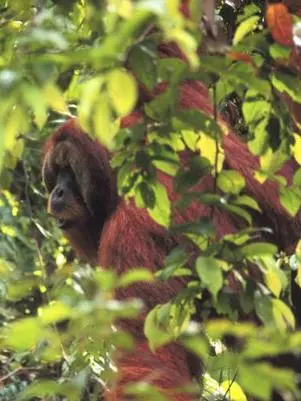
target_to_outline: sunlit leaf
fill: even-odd
[[[294,136],[295,142],[293,146],[292,144],[292,149],[294,157],[298,164],[301,165],[301,136],[297,134],[294,134]]]
[[[129,113],[135,105],[137,100],[138,93],[137,92],[137,85],[135,80],[131,74],[125,71],[120,69],[116,69],[111,72],[108,76],[107,80],[108,89],[108,93],[111,101],[117,113],[121,115],[125,115]]]
[[[40,318],[43,324],[48,324],[57,322],[70,318],[72,314],[72,309],[66,305],[61,302],[55,302],[51,304],[50,304],[45,307],[40,309]]]
[[[199,134],[199,138],[196,144],[196,149],[198,149],[203,157],[209,160],[210,164],[219,172],[222,169],[225,157],[224,150],[221,145],[220,141],[216,140],[209,136],[201,132]]]
[[[124,287],[128,286],[138,281],[144,281],[148,282],[153,281],[153,276],[152,272],[146,269],[141,269],[136,268],[132,270],[127,272],[128,273],[123,274],[119,281],[118,285]]]
[[[226,193],[237,194],[241,192],[245,185],[245,180],[243,176],[236,171],[234,170],[225,170],[227,171],[223,171],[218,175],[217,180],[217,185],[219,189]]]
[[[253,16],[243,21],[238,27],[235,32],[233,40],[233,43],[236,44],[241,41],[244,37],[255,29],[260,18],[259,16]]]
[[[278,59],[284,60],[288,60],[291,50],[289,47],[282,45],[281,45],[277,43],[273,43],[269,48],[269,52],[273,59],[277,60]]]
[[[162,328],[161,329],[157,314],[161,306],[157,306],[147,315],[144,326],[144,333],[148,340],[150,347],[153,351],[159,347],[168,343],[172,339],[172,335]]]
[[[223,284],[223,277],[221,268],[217,260],[215,258],[199,256],[196,262],[196,270],[201,281],[215,297],[221,288]]]
[[[24,350],[29,350],[37,345],[38,342],[44,339],[47,332],[36,318],[27,318],[13,323],[8,327],[4,333],[5,343],[8,347],[19,351]]]
[[[275,270],[273,270],[269,269],[267,273],[265,274],[265,278],[266,284],[267,286],[276,297],[279,297],[282,289],[282,284],[281,279]]]
[[[99,138],[100,142],[107,146],[109,148],[111,148],[113,141],[113,139],[118,130],[118,122],[113,120],[112,111],[110,107],[109,101],[108,97],[106,93],[102,93],[98,98],[95,103],[92,118],[94,125],[95,134]]]
[[[159,388],[146,382],[138,382],[136,383],[131,383],[127,385],[125,390],[125,394],[132,396],[137,400],[141,400],[142,401],[146,399],[150,401],[168,401],[168,400],[167,396],[163,394],[163,392],[158,389]]]
[[[295,318],[293,313],[291,310],[282,300],[278,299],[273,299],[272,301],[272,305],[273,315],[277,326],[280,331],[285,331],[289,329],[294,329],[295,327]]]
[[[149,89],[153,90],[156,80],[156,70],[154,54],[148,49],[147,45],[142,44],[139,46],[137,46],[132,49],[129,55],[129,61],[134,74],[140,82]]]
[[[260,242],[256,243],[252,243],[244,246],[240,248],[240,251],[245,257],[250,258],[263,256],[268,255],[274,255],[277,251],[277,246],[273,244],[269,243]]]
[[[43,94],[46,100],[50,106],[54,110],[58,112],[66,112],[67,108],[65,100],[60,90],[56,85],[49,83],[43,89]]]
[[[279,197],[281,204],[287,211],[291,216],[295,216],[298,212],[301,206],[301,189],[296,187],[294,188],[292,187],[288,188],[281,186],[280,188],[280,192]]]
[[[226,380],[221,383],[221,388],[228,394],[229,398],[233,401],[247,401],[247,397],[238,383],[234,381]]]
[[[282,93],[286,93],[287,94],[295,101],[299,103],[301,103],[301,84],[300,80],[296,77],[292,75],[282,72],[274,72],[272,75],[272,83],[275,88]]]
[[[150,215],[155,221],[161,225],[166,226],[168,226],[170,222],[171,209],[170,200],[169,200],[166,188],[161,184],[156,182],[156,183],[151,186],[154,191],[156,199],[156,203],[154,207],[153,208],[149,208],[147,209]]]

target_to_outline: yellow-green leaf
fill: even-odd
[[[295,327],[295,319],[294,315],[291,310],[284,302],[279,299],[273,299],[272,302],[272,310],[276,325],[277,326],[279,330],[284,332],[288,329],[294,329]]]
[[[72,313],[72,309],[66,305],[61,302],[58,301],[48,305],[45,307],[40,309],[39,312],[42,323],[47,324],[58,322],[66,319],[71,318],[70,317]]]
[[[295,280],[299,287],[301,288],[301,266],[299,266],[297,270],[297,274]]]
[[[233,43],[234,45],[241,41],[245,36],[256,28],[258,22],[260,17],[258,16],[251,16],[251,17],[245,20],[240,24],[236,30],[233,40]]]
[[[217,171],[221,171],[224,161],[225,158],[224,151],[219,142],[216,142],[216,140],[209,136],[204,133],[200,132],[199,134],[199,138],[197,142],[196,147],[201,153],[203,157],[207,158],[212,166],[216,167]]]
[[[85,131],[90,132],[91,128],[90,122],[91,116],[94,112],[94,108],[95,104],[99,97],[100,91],[102,87],[104,80],[102,76],[97,76],[83,84],[80,91],[80,97],[79,101],[78,114],[80,125]]]
[[[121,115],[125,115],[129,113],[134,107],[136,103],[138,97],[138,93],[136,81],[131,74],[125,71],[120,69],[116,69],[108,75],[108,93],[111,101],[117,113]]]
[[[294,144],[292,147],[293,154],[295,159],[300,166],[301,164],[301,136],[297,134],[294,134],[295,143]]]
[[[93,127],[96,135],[104,145],[111,149],[112,143],[113,138],[118,130],[119,125],[113,121],[112,113],[109,102],[108,97],[106,93],[102,93],[98,98],[95,104],[92,115]]]
[[[241,387],[240,387],[238,383],[232,380],[226,380],[221,383],[220,387],[224,390],[227,395],[227,398],[231,400],[232,401],[247,401],[247,398]]]
[[[151,187],[154,191],[156,198],[156,202],[154,207],[152,208],[147,208],[148,211],[151,217],[159,224],[163,226],[168,226],[170,222],[171,210],[170,200],[169,200],[166,188],[161,184],[157,182]]]
[[[276,297],[279,297],[282,289],[282,283],[281,279],[277,273],[277,272],[271,269],[269,269],[265,276],[265,281],[267,286]]]
[[[54,110],[58,112],[67,112],[67,106],[63,95],[61,91],[56,85],[52,84],[49,84],[45,86],[43,90],[43,94],[50,107]]]
[[[12,152],[15,146],[18,139],[18,136],[23,128],[25,123],[24,114],[22,110],[19,106],[15,106],[15,107],[11,112],[7,119],[4,132],[5,132],[5,139],[4,144],[5,150],[11,151]]]

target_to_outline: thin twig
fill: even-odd
[[[213,193],[216,193],[217,185],[217,172],[218,168],[219,152],[219,139],[217,135],[215,137],[215,153],[214,170],[213,175],[214,173],[213,180],[214,178],[213,185]],[[217,109],[216,90],[216,85],[214,82],[213,87],[213,117],[216,124],[217,124]],[[212,221],[214,215],[215,207],[216,206],[212,205],[211,210],[210,217]]]

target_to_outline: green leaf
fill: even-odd
[[[280,194],[279,196],[281,205],[286,209],[291,216],[296,216],[300,208],[301,204],[301,192],[300,188],[289,187],[289,188],[281,186],[280,189]]]
[[[111,291],[115,288],[117,280],[117,276],[115,272],[112,270],[102,270],[98,269],[95,273],[95,280],[101,292]]]
[[[182,130],[181,133],[183,140],[185,144],[188,148],[194,152],[196,149],[196,147],[198,136],[195,131],[191,130]]]
[[[152,310],[148,314],[145,321],[144,328],[144,334],[148,340],[150,349],[154,351],[158,348],[166,344],[172,340],[172,335],[165,330],[160,325],[158,317],[158,313],[162,306],[158,305]]]
[[[267,373],[267,369],[265,369],[266,364],[262,363],[254,364],[246,365],[241,365],[239,373],[240,382],[244,389],[251,395],[257,397],[262,400],[266,401],[270,400],[271,395],[272,391],[272,385],[270,376]],[[258,378],[261,377],[260,383],[258,383]]]
[[[13,109],[5,118],[5,136],[4,145],[5,149],[9,151],[13,154],[16,153],[16,148],[17,144],[22,142],[18,138],[22,131],[26,131],[25,125],[27,120],[25,118],[24,112],[20,106],[14,105]]]
[[[135,198],[138,206],[142,208],[144,207],[149,208],[151,209],[155,207],[156,201],[156,196],[154,191],[152,187],[145,181],[142,182],[138,184],[135,192],[136,196]]]
[[[296,284],[301,288],[301,267],[300,265],[297,269],[297,273],[295,279]]]
[[[293,313],[291,310],[282,300],[278,299],[273,299],[272,302],[272,308],[274,319],[276,323],[277,328],[281,331],[285,332],[289,329],[294,329],[295,327],[295,318]]]
[[[53,395],[58,393],[60,389],[61,385],[57,381],[51,380],[41,380],[32,384],[22,392],[18,399],[19,400],[24,400],[31,399],[34,397],[45,397]]]
[[[141,268],[136,268],[134,269],[129,271],[123,274],[120,279],[118,285],[121,287],[125,287],[130,285],[138,281],[144,281],[149,282],[153,281],[154,278],[152,272],[147,269]]]
[[[248,393],[259,399],[266,401],[270,400],[271,398],[272,389],[286,390],[296,392],[296,385],[297,381],[295,375],[292,370],[288,369],[280,368],[266,362],[260,362],[258,363],[244,363],[239,369],[239,382]],[[260,376],[260,382],[257,381]]]
[[[183,130],[192,129],[205,133],[214,138],[218,138],[222,136],[222,129],[214,119],[209,115],[202,111],[198,110],[194,110],[190,109],[191,110],[186,110],[178,111],[172,119],[172,123],[175,130],[179,131]]]
[[[257,243],[252,243],[244,246],[240,248],[240,251],[244,257],[248,258],[252,258],[264,256],[269,255],[275,255],[277,251],[277,246],[273,244],[264,242],[259,242]]]
[[[193,159],[191,159],[190,168],[184,169],[179,169],[174,181],[175,191],[178,193],[184,193],[190,188],[198,183],[202,177],[206,175],[210,171],[211,167],[210,162],[206,158],[197,156],[195,159],[195,163],[193,163]]]
[[[298,168],[298,169],[295,173],[293,177],[293,184],[297,186],[301,186],[301,168]]]
[[[161,184],[157,182],[152,184],[152,188],[155,194],[156,200],[155,206],[152,208],[147,208],[148,212],[153,219],[159,224],[166,227],[170,225],[171,210],[171,206],[166,187]]]
[[[277,43],[273,43],[269,48],[269,52],[272,58],[275,60],[279,59],[284,60],[288,60],[291,52],[291,48],[289,46],[285,46]]]
[[[255,14],[261,12],[261,9],[259,5],[252,3],[251,3],[244,6],[237,17],[237,22],[241,22],[246,19]]]
[[[130,396],[130,398],[128,397],[126,398],[133,399],[134,399],[138,401],[148,400],[149,401],[168,401],[168,397],[162,393],[158,387],[154,385],[150,384],[145,381],[138,381],[135,383],[131,383],[126,385],[124,390],[125,394]]]
[[[264,242],[260,242],[256,243],[253,243],[245,246],[240,249],[246,257],[250,257],[257,256],[255,257],[264,256],[274,256],[277,251],[277,246],[273,244]]]
[[[37,124],[39,128],[42,128],[47,119],[47,111],[46,102],[44,98],[43,98],[41,94],[41,90],[34,86],[32,86],[24,84],[22,88],[22,93],[24,100],[29,107],[33,110],[35,123]]]
[[[267,119],[271,111],[271,103],[265,100],[263,96],[253,89],[249,89],[246,94],[242,107],[244,118],[247,124],[251,124],[251,129],[255,129],[258,122],[262,121],[262,119]]]
[[[241,206],[246,206],[254,210],[261,212],[261,210],[256,200],[251,197],[247,195],[242,195],[237,197],[236,197],[234,201],[232,202],[236,205]]]
[[[301,84],[300,79],[292,75],[282,72],[278,71],[273,73],[271,78],[272,84],[279,92],[288,94],[295,102],[300,103],[301,103]]]
[[[48,83],[43,89],[43,95],[50,107],[54,110],[58,112],[66,112],[67,110],[67,106],[65,100],[61,91],[60,90],[56,85],[52,83]]]
[[[160,81],[164,81],[168,82],[173,85],[177,84],[180,80],[183,74],[187,69],[187,63],[186,63],[179,59],[175,58],[161,58],[163,59],[158,59],[157,64],[157,68],[158,80]]]
[[[293,155],[295,159],[300,166],[301,162],[301,138],[299,134],[294,134],[294,139],[295,141],[292,147],[292,149]]]
[[[72,314],[72,309],[68,306],[59,301],[50,304],[40,309],[40,318],[42,323],[44,324],[48,324],[57,322],[70,318]]]
[[[206,217],[202,217],[204,218],[200,218],[198,221],[192,222],[188,222],[172,226],[171,231],[175,234],[191,234],[205,236],[210,236],[214,234],[215,232],[215,227],[212,223],[211,219],[210,219]]]
[[[223,381],[220,386],[228,396],[231,401],[248,401],[246,396],[239,384],[232,380],[225,380],[227,381]]]
[[[7,347],[12,348],[19,351],[25,350],[29,350],[35,347],[37,344],[39,342],[45,338],[47,331],[41,324],[37,318],[26,318],[13,323],[9,326],[6,329],[2,334],[4,335],[4,342]]]
[[[217,82],[215,85],[216,98],[216,102],[218,106],[219,105],[223,106],[224,104],[225,99],[233,93],[234,91],[233,85],[226,79],[225,81],[221,75],[221,77]]]
[[[135,158],[135,162],[137,167],[140,168],[147,170],[149,168],[151,161],[151,159],[149,155],[146,151],[142,150],[140,150],[136,153]]]
[[[255,124],[253,129],[254,137],[254,138],[248,142],[248,146],[250,150],[254,155],[258,156],[263,154],[266,152],[268,145],[269,139],[267,131],[268,118],[264,118],[259,122]]]
[[[199,58],[197,54],[198,43],[195,37],[186,30],[180,27],[180,25],[175,25],[175,28],[168,29],[168,38],[171,42],[175,42],[179,47],[186,57],[193,70],[196,70],[199,65]]]
[[[71,401],[75,401],[79,399],[81,391],[83,386],[68,381],[61,383],[57,381],[47,380],[40,380],[32,383],[21,393],[17,400],[20,401],[36,398],[36,397],[44,399],[60,394],[65,396],[65,398]]]
[[[223,283],[223,277],[222,270],[217,260],[211,257],[207,257],[199,256],[196,261],[196,270],[202,282],[215,297],[218,292],[222,287]]]
[[[135,76],[145,87],[151,90],[154,88],[156,81],[156,75],[155,54],[148,48],[149,47],[143,43],[138,46],[132,47],[134,48],[130,51],[129,58],[129,62],[132,70]]]
[[[117,176],[117,186],[120,194],[125,192],[125,187],[126,187],[128,183],[128,179],[132,171],[132,167],[133,167],[132,163],[129,161],[130,162],[125,162],[119,170]]]
[[[96,135],[100,142],[109,148],[112,146],[112,141],[114,136],[117,131],[117,127],[114,129],[112,113],[109,103],[108,97],[106,93],[101,93],[98,98],[94,105],[94,109],[92,115],[93,126]]]
[[[271,176],[274,174],[279,171],[283,164],[287,159],[287,154],[283,153],[280,148],[278,151],[275,152],[274,153],[270,147],[260,158],[260,164],[262,172],[268,174],[266,175]]]
[[[182,266],[187,262],[188,258],[187,253],[183,247],[179,246],[175,248],[167,255],[167,256],[165,259],[165,265],[169,265],[178,264]]]
[[[188,332],[188,335],[183,338],[181,342],[183,343],[186,349],[187,349],[197,356],[202,359],[208,357],[208,353],[209,351],[208,346],[208,342],[206,339],[199,336],[192,336],[190,337]]]
[[[37,280],[31,279],[27,279],[23,278],[23,279],[17,282],[14,281],[10,283],[7,287],[7,299],[15,301],[20,300],[25,297],[30,295],[32,291],[37,285]],[[2,230],[1,231],[3,232],[3,228]]]
[[[245,186],[245,180],[243,176],[241,174],[234,170],[224,170],[218,175],[217,180],[217,185],[219,189],[226,193],[233,194],[239,194]]]
[[[228,71],[224,72],[224,79],[228,79],[233,86],[235,85],[235,88],[237,88],[241,85],[248,89],[252,89],[263,95],[265,98],[269,98],[271,94],[271,85],[267,79],[260,78],[256,76],[256,69],[252,65],[240,62],[236,62],[235,64],[232,64]]]
[[[282,289],[282,282],[281,277],[277,273],[276,269],[269,269],[266,273],[264,277],[265,277],[265,282],[267,286],[273,294],[277,297],[279,297]]]
[[[130,73],[120,69],[117,69],[110,72],[107,78],[107,83],[108,93],[111,101],[117,113],[121,115],[125,115],[129,113],[134,107],[137,101],[138,96],[138,92],[137,85],[136,81]]]
[[[273,315],[273,308],[272,301],[271,297],[270,297],[266,295],[259,295],[255,297],[255,307],[256,313],[257,315],[265,326],[266,327],[274,327],[275,323]]]
[[[220,206],[234,214],[242,218],[250,225],[251,225],[252,221],[252,217],[250,213],[248,212],[243,208],[233,204],[225,204],[221,203]]]
[[[153,119],[159,121],[163,120],[169,117],[173,112],[176,100],[177,100],[176,89],[169,87],[165,92],[155,97],[155,99],[148,103],[144,104],[144,108],[147,115],[148,116]]]
[[[80,88],[80,98],[78,110],[78,114],[81,127],[89,133],[91,126],[91,115],[93,115],[95,104],[101,95],[102,98],[104,95],[102,92],[100,96],[100,91],[103,85],[104,79],[102,75],[98,75],[100,76],[95,76],[91,79],[87,80]],[[95,116],[100,118],[103,116]],[[104,117],[106,122],[107,117]]]
[[[167,280],[174,275],[178,275],[177,274],[180,269],[181,273],[182,273],[184,269],[183,268],[186,264],[189,258],[186,252],[182,247],[178,246],[171,251],[165,259],[164,265],[165,265],[163,269],[156,274],[157,277],[161,280]]]
[[[200,62],[201,62],[201,67],[210,72],[214,73],[218,75],[222,75],[226,72],[227,72],[232,63],[232,61],[230,58],[222,56],[215,56],[209,55],[211,56],[202,55]]]
[[[162,145],[155,141],[150,145],[150,152],[153,166],[167,174],[174,177],[179,169],[179,159],[177,154],[174,150],[169,148],[169,143],[166,145]]]
[[[252,16],[242,22],[238,27],[235,32],[233,40],[234,45],[235,45],[239,42],[248,34],[254,30],[257,26],[257,24],[260,18],[259,16]]]

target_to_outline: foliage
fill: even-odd
[[[1,0],[0,113],[0,158],[1,180],[0,205],[0,306],[1,310],[0,353],[0,396],[3,401],[40,398],[44,400],[96,400],[112,377],[114,368],[110,355],[115,346],[130,349],[134,344],[128,335],[114,328],[115,319],[135,317],[141,306],[140,301],[116,302],[113,290],[139,280],[166,280],[176,275],[191,275],[190,285],[167,304],[157,306],[146,318],[145,333],[153,350],[177,337],[190,350],[202,358],[206,367],[204,398],[227,397],[235,401],[245,400],[249,395],[268,401],[274,388],[294,399],[298,399],[294,371],[274,366],[269,358],[300,351],[301,335],[295,328],[295,319],[290,303],[289,281],[293,270],[297,271],[296,283],[301,284],[300,248],[291,257],[277,251],[276,244],[256,241],[258,230],[252,224],[252,212],[259,209],[256,201],[244,193],[245,181],[236,170],[223,170],[223,136],[227,134],[225,123],[215,118],[218,110],[229,116],[233,104],[236,112],[234,124],[259,160],[257,179],[263,183],[268,179],[277,180],[280,188],[280,202],[291,215],[296,215],[301,205],[300,168],[290,184],[276,174],[286,160],[292,156],[301,165],[301,149],[297,118],[291,114],[290,102],[301,103],[301,86],[294,58],[300,38],[300,21],[291,15],[283,4],[265,6],[262,2],[219,2],[216,11],[218,19],[232,36],[233,44],[228,46],[218,37],[213,45],[206,29],[200,30],[200,18],[206,11],[198,0],[191,0],[192,17],[188,20],[180,13],[178,0],[154,0],[133,2],[129,0],[98,2],[92,0],[70,1]],[[191,270],[186,267],[189,255],[179,246],[166,257],[165,264],[155,277],[141,267],[119,278],[114,272],[91,268],[76,259],[54,223],[46,214],[44,189],[40,177],[41,144],[47,135],[69,115],[77,115],[83,128],[116,152],[111,165],[117,169],[119,193],[126,197],[134,196],[139,207],[146,207],[155,221],[190,239],[203,252]],[[214,227],[208,219],[170,227],[171,204],[164,187],[156,181],[156,168],[174,176],[176,188],[183,196],[179,207],[194,201],[222,208],[246,221],[249,228],[216,240]],[[193,78],[205,82],[210,88],[215,110],[212,117],[196,111],[178,111],[176,107],[179,82]],[[138,80],[150,92],[159,82],[168,81],[169,89],[144,106],[148,123],[120,130],[118,121],[135,107],[139,93]],[[185,55],[187,63],[174,59],[158,59],[155,46],[162,41],[174,41]],[[208,172],[215,177],[216,187],[213,193],[195,193],[188,190]],[[128,390],[140,399],[159,399],[155,389],[138,383]],[[178,152],[186,147],[197,153],[185,169],[179,165]],[[201,327],[190,321],[195,309],[195,300],[202,300]],[[231,290],[229,282],[232,278],[237,284],[238,292]],[[252,277],[253,269],[260,274],[260,279]],[[236,346],[229,346],[229,337]],[[196,52],[201,44],[204,51]]]

